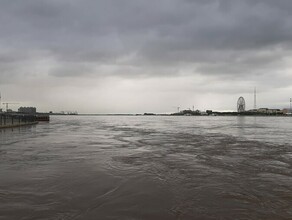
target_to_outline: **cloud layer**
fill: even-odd
[[[251,104],[253,87],[257,87],[260,92],[259,99],[260,105],[271,107],[285,107],[292,90],[290,83],[292,79],[291,68],[292,22],[292,2],[288,0],[164,0],[157,1],[133,0],[116,1],[112,0],[13,0],[2,0],[0,4],[0,90],[7,101],[16,100],[26,104],[37,105],[42,111],[71,109],[83,112],[141,112],[145,111],[170,112],[173,106],[181,105],[187,107],[194,105],[198,108],[235,109],[236,98],[244,94]]]

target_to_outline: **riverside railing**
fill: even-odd
[[[37,123],[37,119],[36,116],[32,115],[19,115],[7,114],[4,113],[0,114],[0,128],[11,127],[26,125],[33,124]]]

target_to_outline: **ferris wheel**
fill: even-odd
[[[240,97],[237,102],[237,111],[240,112],[244,112],[245,110],[245,101],[243,97]]]

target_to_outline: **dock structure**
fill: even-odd
[[[50,120],[50,115],[48,114],[37,114],[36,116],[36,120],[42,122],[49,122]]]
[[[26,115],[14,114],[0,113],[0,129],[6,128],[10,128],[23,126],[28,125],[33,125],[38,123],[37,117],[34,115]]]

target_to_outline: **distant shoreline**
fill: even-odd
[[[193,116],[200,117],[224,117],[228,116],[233,117],[292,117],[292,115],[262,115],[258,114],[260,115],[238,114],[228,114],[210,115],[181,115],[163,114],[155,114],[151,115],[137,114],[80,114],[76,115],[62,114],[52,114],[52,116],[134,116],[142,116],[146,117],[153,116],[162,116],[181,117],[195,117]]]

